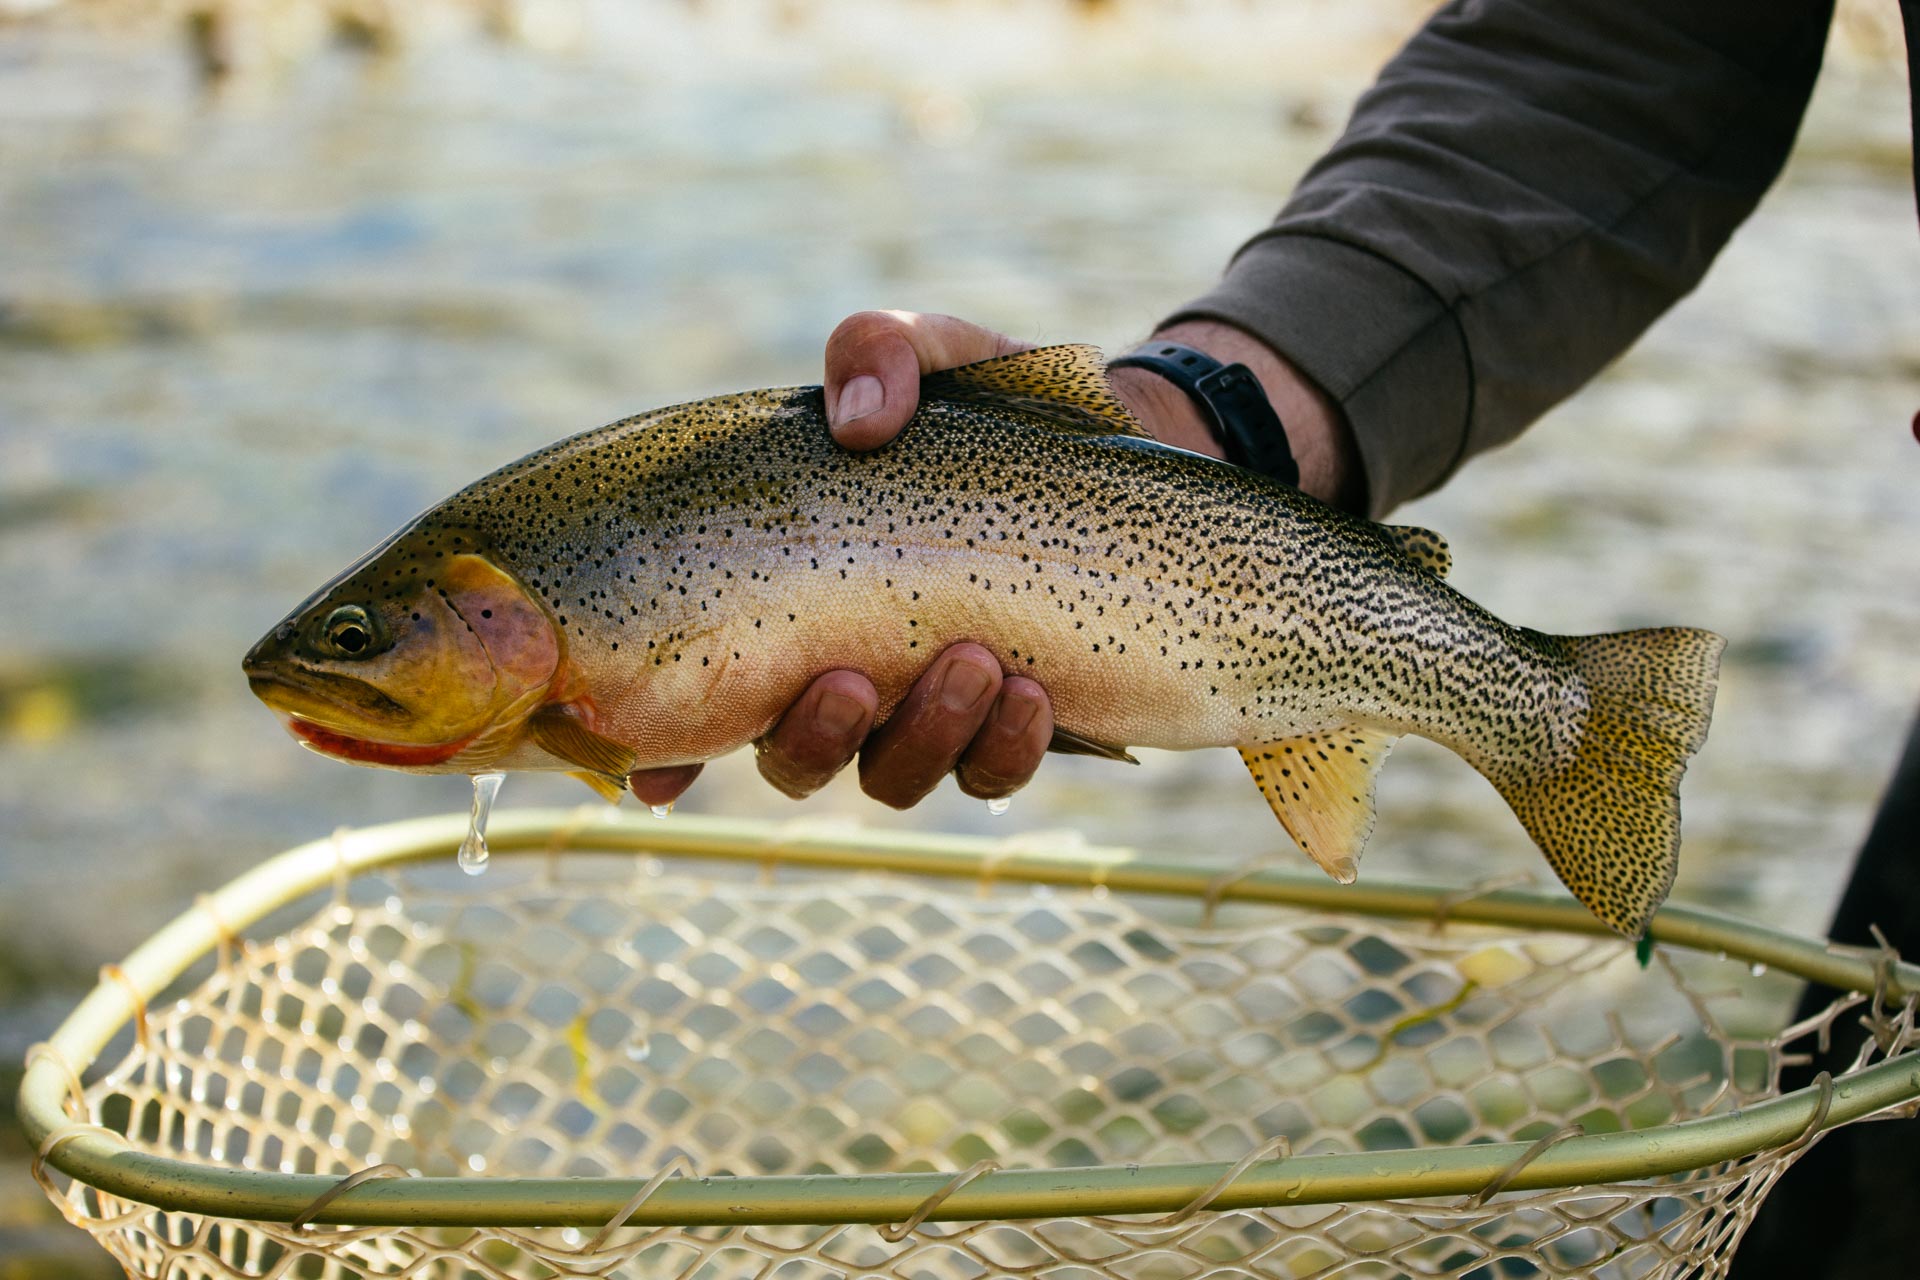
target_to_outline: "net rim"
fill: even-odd
[[[145,1004],[198,961],[231,945],[237,933],[299,898],[375,868],[448,857],[466,832],[463,815],[444,815],[337,832],[272,858],[197,901],[105,975],[26,1065],[18,1107],[28,1141],[50,1168],[110,1196],[177,1212],[308,1224],[535,1227],[680,1226],[875,1223],[903,1222],[940,1195],[927,1221],[1175,1213],[1211,1192],[1210,1210],[1472,1195],[1495,1183],[1513,1193],[1621,1183],[1697,1169],[1789,1144],[1920,1098],[1920,1049],[1738,1111],[1630,1131],[1568,1137],[1539,1152],[1526,1142],[1282,1157],[1253,1163],[1216,1189],[1236,1168],[1224,1161],[986,1171],[955,1188],[953,1172],[670,1178],[648,1189],[648,1178],[377,1177],[342,1189],[339,1176],[238,1169],[140,1152],[93,1126],[75,1126],[65,1111],[73,1076],[87,1071],[122,1028],[143,1018]],[[1323,910],[1343,915],[1450,921],[1604,936],[1607,928],[1564,895],[1513,889],[1464,894],[1456,887],[1391,880],[1344,886],[1296,872],[1264,871],[1222,878],[1216,869],[1150,862],[1129,848],[1083,845],[1074,837],[1033,833],[1004,840],[862,829],[817,821],[773,823],[683,815],[668,824],[597,809],[497,812],[488,839],[496,855],[648,855],[1034,884]],[[1844,990],[1900,999],[1920,991],[1920,968],[1884,953],[1804,939],[1720,913],[1670,904],[1655,914],[1649,933],[1656,942],[1762,964]]]

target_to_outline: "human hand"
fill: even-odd
[[[900,809],[916,804],[951,771],[963,793],[986,800],[1010,795],[1031,780],[1052,738],[1052,711],[1044,689],[1028,678],[1003,675],[991,653],[977,644],[959,643],[939,655],[885,724],[874,730],[879,695],[865,675],[844,669],[818,676],[756,747],[759,771],[776,788],[797,799],[820,788],[858,755],[861,784],[869,796]],[[848,449],[869,450],[890,443],[917,409],[921,375],[1028,349],[1033,345],[950,316],[893,311],[856,313],[838,325],[826,343],[824,395],[830,430]],[[1302,470],[1302,487],[1327,499],[1339,498],[1357,467],[1338,415],[1330,401],[1264,344],[1231,326],[1198,320],[1170,327],[1155,336],[1190,344],[1223,360],[1248,363],[1280,410]],[[1123,369],[1112,372],[1114,390],[1153,436],[1167,443],[1220,458],[1222,450],[1186,393],[1147,370]],[[628,777],[631,790],[648,804],[668,804],[694,781],[700,765],[637,771]]]
[[[979,644],[959,643],[942,652],[877,731],[878,693],[862,673],[841,669],[822,674],[799,696],[771,731],[755,744],[759,771],[774,787],[797,799],[818,790],[858,755],[861,786],[870,796],[899,809],[913,806],[952,772],[964,793],[986,800],[1008,796],[1030,781],[1052,738],[1052,711],[1044,690],[1029,678],[1004,675],[992,654]],[[1033,346],[952,317],[901,312],[862,312],[837,325],[826,346],[825,396],[830,427],[839,443],[853,450],[875,449],[894,439],[916,409],[922,374],[1025,350]],[[634,771],[628,786],[650,805],[670,803],[694,781],[701,765]]]

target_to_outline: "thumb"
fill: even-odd
[[[869,450],[885,444],[896,436],[917,408],[921,375],[1027,349],[1032,345],[951,316],[900,311],[866,311],[849,316],[836,327],[827,342],[825,356],[825,400],[830,428],[839,444],[855,450]]]

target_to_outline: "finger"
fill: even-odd
[[[963,754],[957,769],[957,782],[963,793],[983,800],[1006,797],[1028,784],[1043,759],[1054,731],[1050,700],[1041,685],[1023,677],[1006,677],[990,714]]]
[[[703,769],[703,764],[696,764],[637,770],[628,775],[628,787],[638,799],[650,806],[670,805],[687,790]]]
[[[1002,683],[1002,675],[995,657],[978,644],[962,643],[947,649],[923,675],[888,721],[869,738],[860,755],[861,788],[870,796],[897,809],[910,807],[935,788],[953,768],[990,713]]]
[[[830,428],[841,445],[858,450],[872,449],[891,441],[917,408],[920,375],[1026,349],[1031,345],[951,316],[897,311],[866,311],[847,317],[828,338],[825,356],[825,400]]]
[[[879,698],[871,682],[857,672],[841,670],[820,675],[756,745],[756,763],[763,778],[791,798],[803,798],[823,786],[853,759],[874,722]]]

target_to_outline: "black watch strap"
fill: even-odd
[[[1295,487],[1300,475],[1284,429],[1260,382],[1243,363],[1224,364],[1203,352],[1179,343],[1155,340],[1142,345],[1109,363],[1108,369],[1135,367],[1150,370],[1180,387],[1193,400],[1219,440],[1230,463],[1266,474]]]

